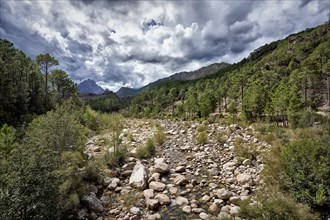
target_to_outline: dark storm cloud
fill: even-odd
[[[112,89],[117,89],[121,86],[139,87],[147,83],[183,70],[192,70],[209,64],[213,62],[236,62],[248,55],[249,52],[264,44],[284,37],[295,32],[324,23],[328,18],[330,7],[330,0],[268,1],[251,0],[246,1],[130,1],[81,0],[63,1],[49,1],[29,0],[20,1],[1,1],[0,16],[0,30],[1,38],[6,38],[14,43],[16,47],[22,50],[33,58],[39,53],[50,53],[60,61],[60,68],[65,69],[76,82],[89,78],[93,79]]]

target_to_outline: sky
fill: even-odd
[[[128,1],[110,0],[0,0],[0,37],[7,39],[33,59],[40,53],[49,53],[59,60],[60,64],[59,68],[65,70],[76,83],[89,78],[94,80],[103,87],[115,91],[122,87],[138,88],[156,80],[183,71],[191,71],[216,62],[222,62],[235,63],[248,56],[250,52],[267,43],[284,38],[288,35],[325,23],[328,19],[330,11],[330,0],[174,0],[170,1],[162,0],[132,0]]]

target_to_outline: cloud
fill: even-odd
[[[60,67],[68,72],[76,83],[91,77],[104,87],[116,90],[123,86],[140,87],[148,83],[180,71],[189,71],[216,62],[237,62],[248,55],[251,51],[264,44],[284,37],[295,32],[324,23],[328,18],[330,4],[328,0],[264,1],[253,0],[249,1],[118,1],[81,0],[70,1],[13,0],[9,0],[0,2],[0,30],[1,38],[6,38],[33,58],[40,53],[50,53],[60,61]]]

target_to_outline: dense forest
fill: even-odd
[[[119,169],[128,158],[126,146],[122,145],[122,137],[134,139],[131,134],[123,133],[125,118],[143,118],[148,126],[148,119],[153,118],[173,120],[183,124],[189,120],[203,123],[197,130],[197,142],[202,148],[207,142],[206,126],[213,123],[239,125],[257,130],[259,138],[272,145],[271,149],[263,155],[266,167],[263,171],[264,189],[257,197],[259,203],[250,205],[247,201],[240,203],[241,210],[240,217],[244,219],[326,219],[330,217],[330,119],[329,115],[330,99],[330,23],[322,25],[265,45],[252,52],[250,56],[211,75],[200,79],[188,81],[168,81],[146,90],[131,99],[119,99],[114,93],[110,92],[97,96],[80,96],[77,92],[77,87],[66,72],[57,68],[59,61],[50,54],[39,54],[34,61],[7,40],[0,39],[0,219],[76,219],[78,210],[91,199],[85,195],[95,189],[91,185],[104,183],[102,177],[105,169]],[[106,132],[110,138],[99,143],[114,149],[107,152],[101,160],[88,156],[85,151],[86,143],[89,138]],[[166,135],[162,127],[157,124],[155,136],[148,140],[144,147],[137,152],[140,159],[150,158],[156,154],[155,145],[162,146]],[[256,153],[251,147],[244,149],[238,144],[234,151],[243,159],[256,160]],[[218,143],[222,143],[225,135],[217,134]],[[97,218],[90,213],[90,219]]]

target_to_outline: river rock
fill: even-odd
[[[156,163],[154,167],[154,171],[162,174],[167,173],[170,171],[169,165],[165,163]]]
[[[253,180],[252,179],[251,175],[247,174],[238,174],[236,178],[239,185],[243,185],[247,183],[249,183]]]
[[[147,189],[143,191],[143,194],[146,199],[150,199],[154,198],[154,190],[152,189]]]
[[[140,215],[141,213],[140,209],[136,207],[132,207],[131,209],[130,207],[130,213],[134,214],[135,215]]]
[[[241,210],[240,207],[236,206],[232,206],[234,207],[231,207],[230,212],[231,215],[238,215],[239,214]]]
[[[225,212],[220,212],[218,215],[219,220],[227,220],[231,219],[231,218],[230,214],[229,214]]]
[[[85,196],[83,197],[82,201],[91,212],[101,212],[105,209],[104,208],[101,201],[98,199],[94,193],[89,194],[91,195]]]
[[[157,208],[159,203],[158,199],[147,199],[146,201],[146,205],[148,209],[153,210]]]
[[[129,180],[129,185],[132,187],[140,189],[145,189],[147,186],[147,180],[148,178],[147,171],[144,165],[139,161],[138,161],[134,167],[134,168]]]
[[[204,212],[201,212],[199,215],[200,218],[204,220],[209,218],[209,215]]]
[[[119,185],[120,181],[120,179],[116,178],[112,178],[110,184],[108,186],[109,191],[110,190],[114,190]]]
[[[217,204],[213,203],[209,206],[209,209],[208,209],[211,214],[217,213],[219,210],[219,206]]]
[[[188,205],[187,205],[183,207],[182,210],[184,212],[189,214],[190,212],[191,214],[191,207]]]
[[[177,173],[181,173],[185,171],[185,167],[183,166],[179,166],[175,168],[175,170]]]
[[[189,182],[186,178],[186,177],[180,174],[176,176],[174,180],[174,182],[176,185],[183,186],[189,183]]]
[[[171,201],[169,197],[167,195],[163,194],[158,194],[155,198],[155,199],[159,199],[158,200],[161,205],[167,205],[171,203]]]
[[[219,199],[226,200],[228,199],[233,195],[232,192],[231,192],[228,190],[224,188],[220,189],[216,191],[216,194]]]
[[[166,188],[166,185],[164,183],[160,182],[153,181],[149,184],[149,188],[154,190],[157,191],[161,192],[165,190],[164,189]]]
[[[183,205],[188,205],[189,203],[188,199],[184,197],[179,196],[177,197],[176,198],[176,204],[180,206]]]

